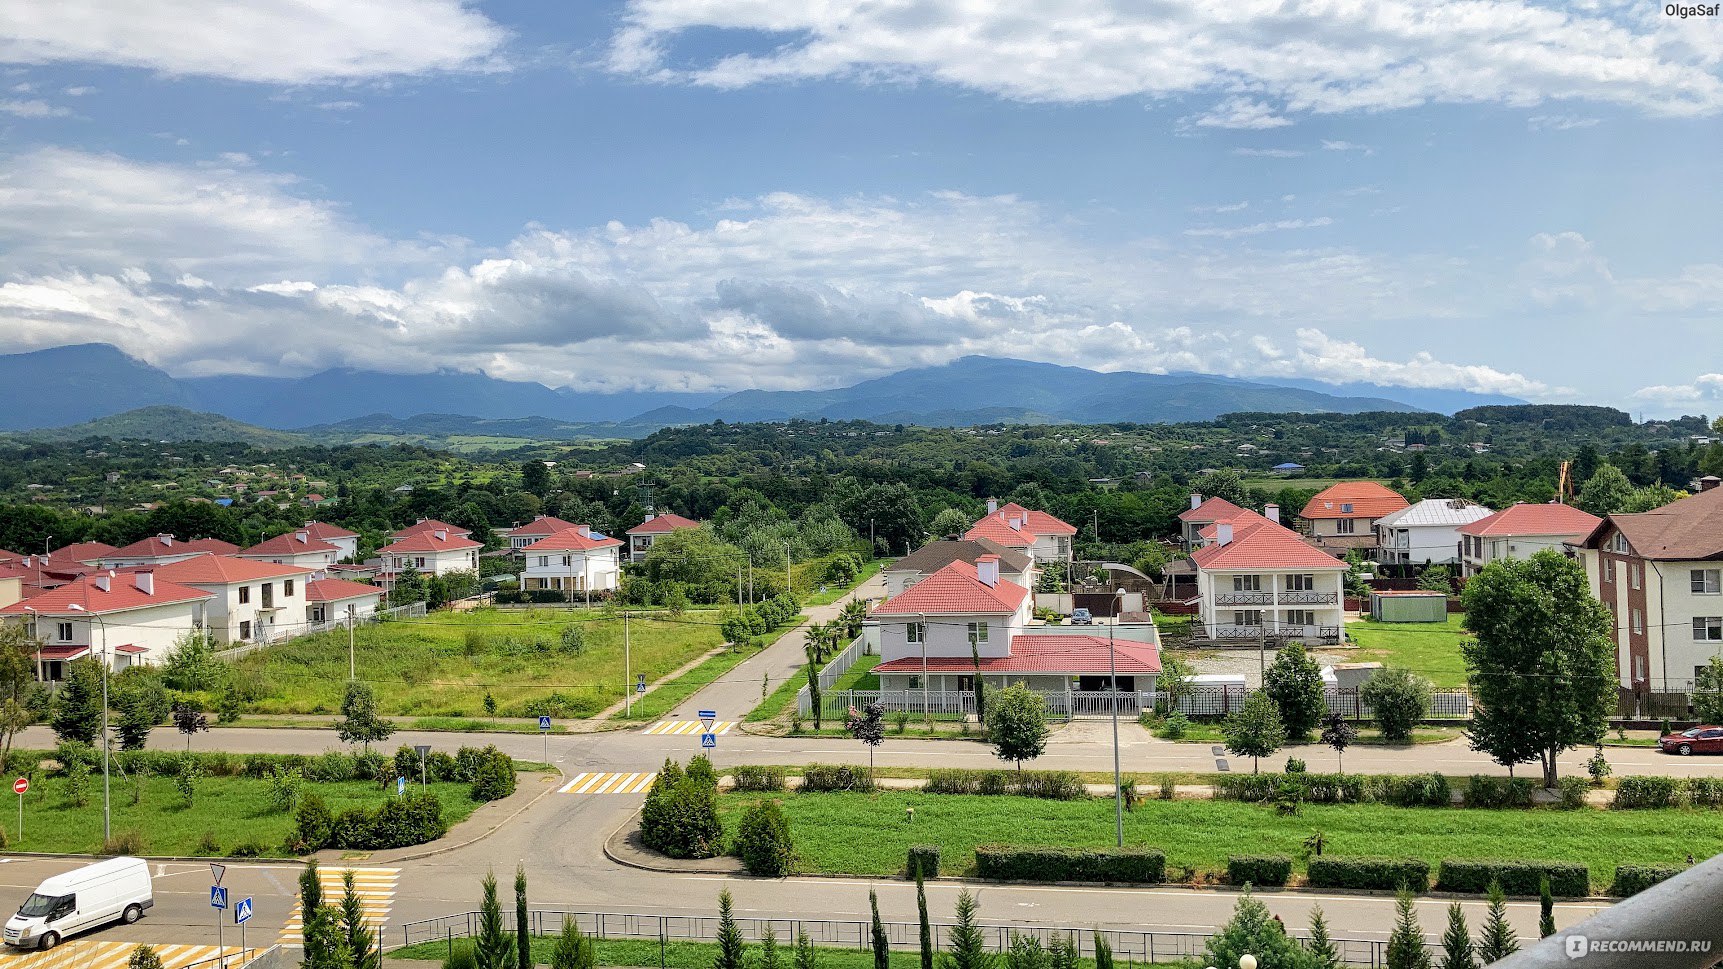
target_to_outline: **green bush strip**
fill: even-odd
[[[1590,894],[1589,870],[1585,865],[1556,862],[1541,862],[1445,859],[1439,865],[1436,890],[1472,894],[1485,894],[1491,881],[1498,881],[1506,895],[1535,896],[1540,894],[1540,881],[1548,877],[1552,894],[1567,897],[1583,897]]]
[[[1628,897],[1649,888],[1686,870],[1686,865],[1621,865],[1616,868],[1614,879],[1609,890],[1610,894],[1622,897]]]
[[[1227,859],[1227,880],[1229,884],[1238,885],[1248,884],[1261,887],[1284,886],[1290,881],[1292,870],[1292,860],[1285,855],[1257,856],[1234,855]]]
[[[1157,849],[1139,848],[1110,849],[1022,848],[1000,845],[981,845],[975,849],[977,874],[980,878],[1005,881],[1068,881],[1131,884],[1156,884],[1165,881],[1165,854]]]
[[[1427,892],[1429,884],[1429,864],[1425,860],[1412,858],[1348,857],[1321,856],[1310,859],[1307,869],[1307,879],[1310,887],[1395,891],[1403,887],[1417,893]]]

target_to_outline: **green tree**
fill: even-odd
[[[1424,570],[1417,580],[1418,589],[1447,594],[1451,594],[1453,590],[1453,572],[1447,565],[1434,565]]]
[[[879,912],[877,893],[870,887],[869,898],[871,917],[871,929],[870,938],[874,969],[890,969],[890,950],[889,939]]]
[[[1250,495],[1237,471],[1225,469],[1203,473],[1193,485],[1192,492],[1208,497],[1219,497],[1241,507],[1247,507],[1252,503]]]
[[[143,750],[152,729],[168,717],[171,707],[170,698],[159,679],[145,667],[133,667],[112,678],[110,693],[115,714],[112,721],[122,750]]]
[[[342,718],[336,723],[338,736],[346,743],[362,743],[368,752],[371,743],[385,741],[395,730],[394,724],[378,715],[375,692],[368,683],[353,681],[347,685],[341,708]]]
[[[152,947],[146,944],[140,944],[133,949],[128,959],[128,969],[163,969],[163,962]]]
[[[77,741],[94,746],[101,726],[102,714],[102,670],[99,660],[87,657],[65,664],[65,677],[54,699],[50,724],[59,742]]]
[[[1688,496],[1686,492],[1658,483],[1636,489],[1619,510],[1620,513],[1640,513],[1660,508]]]
[[[0,626],[0,763],[9,763],[9,757],[18,733],[36,719],[31,707],[32,694],[37,688],[35,652],[41,645],[32,634],[32,628],[20,623]]]
[[[1188,662],[1177,656],[1164,653],[1161,657],[1161,669],[1156,678],[1155,688],[1165,695],[1165,710],[1170,711],[1177,710],[1181,700],[1190,694],[1194,687],[1195,670]]]
[[[1549,880],[1546,876],[1540,878],[1539,891],[1540,912],[1539,929],[1541,938],[1546,938],[1555,934],[1556,928],[1553,911],[1554,900]]]
[[[482,884],[483,895],[475,941],[475,955],[478,969],[513,969],[516,962],[514,944],[506,930],[498,894],[498,883],[493,873],[487,872]]]
[[[540,497],[544,497],[550,489],[551,475],[550,469],[540,460],[530,460],[522,463],[520,469],[522,490]]]
[[[1110,944],[1100,930],[1096,929],[1093,933],[1093,946],[1094,954],[1093,959],[1094,969],[1114,969],[1114,962],[1112,950]]]
[[[1060,932],[1053,935],[1048,945],[1049,959],[1049,969],[1079,969],[1081,960],[1077,944],[1073,936],[1067,933]]]
[[[1227,751],[1235,756],[1251,756],[1253,760],[1253,773],[1259,772],[1260,758],[1272,755],[1284,745],[1286,736],[1277,705],[1267,693],[1259,690],[1251,693],[1239,709],[1225,719],[1222,729]]]
[[[1694,716],[1702,722],[1715,723],[1723,720],[1723,656],[1713,655],[1706,664],[1698,669],[1695,676],[1695,687],[1690,699],[1694,707]]]
[[[1424,939],[1417,917],[1412,893],[1403,887],[1396,895],[1396,921],[1386,947],[1385,962],[1386,969],[1430,969],[1430,961],[1425,948]]]
[[[361,899],[356,888],[355,873],[349,869],[342,873],[343,894],[340,910],[340,922],[345,943],[355,969],[377,969],[380,964],[380,953],[377,948],[375,932],[366,923]]]
[[[818,969],[818,957],[817,952],[805,929],[800,929],[795,942],[795,949],[793,961],[793,969]]]
[[[1302,644],[1292,643],[1282,648],[1264,673],[1264,689],[1277,707],[1289,741],[1296,743],[1305,742],[1327,709],[1320,664],[1310,657]]]
[[[745,941],[734,917],[732,896],[727,888],[719,893],[719,926],[716,941],[717,951],[713,963],[713,969],[746,969]]]
[[[1021,772],[1023,760],[1033,760],[1044,752],[1049,734],[1046,699],[1019,683],[1003,690],[995,701],[988,722],[988,738],[998,758],[1014,762]]]
[[[425,576],[412,567],[407,567],[397,574],[387,594],[387,601],[390,606],[401,606],[430,600],[430,589]]]
[[[1613,465],[1606,463],[1599,466],[1594,474],[1581,486],[1575,505],[1585,511],[1601,517],[1619,512],[1631,499],[1636,489],[1624,473]]]
[[[1385,741],[1392,744],[1410,744],[1416,724],[1426,716],[1429,708],[1431,689],[1429,681],[1407,670],[1398,668],[1385,668],[1375,672],[1360,689],[1360,700],[1372,707],[1376,721]]]
[[[178,637],[163,660],[161,671],[162,680],[172,689],[183,692],[213,692],[226,683],[230,669],[223,660],[216,656],[217,644],[207,632],[191,631]]]
[[[971,528],[971,517],[959,509],[947,507],[941,510],[933,519],[929,531],[937,539],[963,535]]]
[[[1309,969],[1341,969],[1342,964],[1340,948],[1331,940],[1325,915],[1319,905],[1311,910],[1309,938],[1305,946],[1308,955]]]
[[[934,961],[934,950],[932,930],[928,908],[923,869],[924,865],[918,860],[914,867],[914,875],[916,883],[919,927],[919,945],[920,969],[933,969]]]
[[[1289,937],[1280,923],[1273,919],[1266,907],[1253,896],[1247,884],[1236,900],[1233,916],[1209,938],[1206,947],[1207,965],[1232,967],[1238,965],[1240,955],[1253,954],[1262,967],[1295,966],[1301,962],[1304,954],[1297,942]]]
[[[1351,723],[1338,713],[1330,713],[1323,720],[1323,729],[1319,738],[1321,742],[1335,750],[1337,755],[1337,770],[1343,774],[1343,754],[1345,749],[1355,741],[1357,732]]]
[[[1598,741],[1618,696],[1612,614],[1591,594],[1583,567],[1550,549],[1522,560],[1493,563],[1469,581],[1464,593],[1465,625],[1477,637],[1460,644],[1474,703],[1473,747],[1485,750],[1517,731],[1539,753],[1546,788],[1557,787],[1557,757],[1561,752]]]
[[[775,800],[765,800],[755,804],[747,810],[737,827],[734,842],[734,850],[751,874],[769,877],[782,877],[790,874],[794,860],[794,849],[788,822]]]
[[[1009,945],[1004,955],[1005,969],[1051,969],[1051,964],[1047,950],[1036,936],[1013,933]]]
[[[529,926],[527,883],[523,864],[517,862],[517,870],[514,883],[516,910],[516,929],[515,936],[517,963],[518,969],[533,969],[534,963],[532,955],[531,936]]]
[[[314,859],[307,861],[298,878],[299,888],[299,901],[302,917],[308,919],[308,914],[323,906],[323,890],[319,872]]]
[[[573,917],[565,915],[551,955],[551,969],[592,969],[596,964],[595,946],[592,940],[581,931]]]
[[[353,969],[353,959],[335,909],[326,905],[316,909],[304,919],[302,936],[303,948],[302,969]]]
[[[1507,919],[1505,894],[1499,882],[1493,880],[1488,887],[1488,902],[1485,919],[1476,948],[1480,963],[1486,965],[1496,962],[1518,951],[1518,939]]]
[[[805,647],[806,663],[804,667],[815,730],[821,729],[823,715],[821,689],[819,682],[819,665],[815,645],[810,642]]]
[[[768,922],[761,935],[759,956],[751,969],[781,969],[781,960],[775,930]]]
[[[1458,902],[1452,902],[1448,908],[1448,917],[1447,926],[1442,938],[1443,958],[1440,969],[1478,969],[1475,953],[1462,905]]]
[[[945,969],[992,969],[995,961],[994,955],[988,950],[984,931],[977,923],[978,904],[966,888],[961,890],[955,907],[956,923],[948,931],[948,950],[942,954],[941,966]]]

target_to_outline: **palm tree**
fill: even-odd
[[[828,623],[811,623],[806,630],[805,637],[808,644],[812,647],[816,661],[823,662],[826,658],[831,648],[833,639],[833,625]]]
[[[862,626],[868,615],[868,604],[861,600],[851,600],[842,607],[838,620],[844,631],[844,638],[852,640],[861,634]]]

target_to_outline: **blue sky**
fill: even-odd
[[[1108,369],[1189,370],[1472,389],[1546,400],[1608,403],[1650,415],[1723,412],[1723,241],[1717,160],[1723,147],[1723,18],[1675,18],[1645,3],[1155,4],[1070,0],[766,3],[759,0],[637,0],[608,4],[185,0],[171,13],[118,0],[0,0],[0,351],[102,340],[178,373],[303,373],[339,364],[401,371],[453,367],[582,388],[822,387],[978,352]]]

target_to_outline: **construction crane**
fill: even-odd
[[[1558,486],[1556,499],[1559,503],[1568,504],[1574,496],[1574,484],[1571,469],[1571,461],[1563,460],[1559,466]]]

